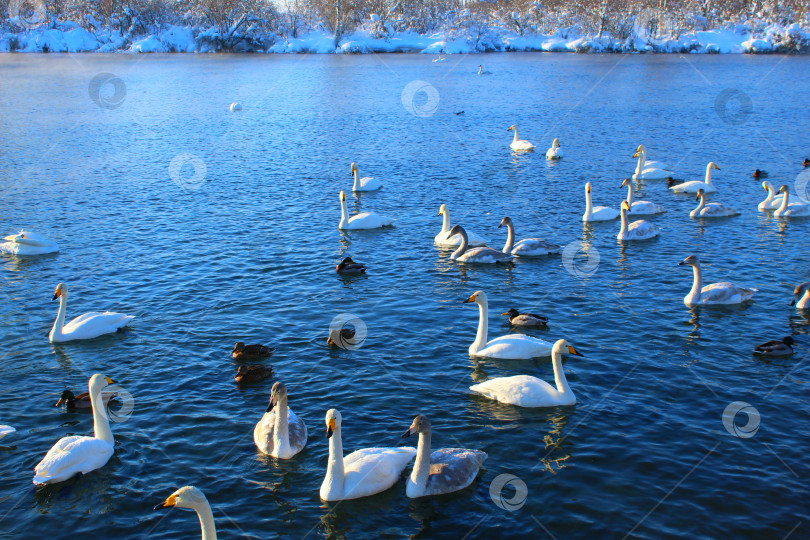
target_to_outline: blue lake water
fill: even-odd
[[[200,526],[191,510],[153,511],[174,489],[191,483],[207,493],[221,537],[445,538],[592,537],[798,538],[810,535],[807,495],[809,317],[789,307],[793,286],[810,278],[809,220],[781,221],[755,210],[765,193],[750,173],[766,169],[773,184],[793,186],[808,154],[810,91],[807,56],[655,56],[506,54],[451,57],[437,64],[424,55],[258,56],[0,55],[0,233],[29,228],[59,241],[61,253],[37,258],[0,257],[0,422],[19,429],[0,442],[0,538],[105,535],[138,538],[196,537]],[[323,416],[330,407],[342,411],[344,450],[394,444],[418,412],[432,418],[434,448],[459,446],[484,450],[490,456],[474,485],[452,495],[410,501],[401,482],[382,495],[336,504],[318,500],[328,454]],[[512,307],[549,316],[549,329],[529,332],[548,341],[566,337],[585,356],[565,358],[565,372],[579,403],[567,408],[523,409],[491,402],[468,391],[469,385],[497,376],[529,374],[553,380],[551,360],[498,361],[469,358],[479,311],[461,302],[479,288],[490,296],[490,337],[511,331],[498,314]],[[671,194],[663,182],[641,182],[636,197],[664,204],[668,213],[651,219],[664,230],[659,240],[623,246],[616,241],[618,221],[583,226],[584,184],[590,180],[595,204],[618,207],[640,142],[654,159],[668,161],[682,180],[702,179],[707,161],[717,162],[715,201],[736,206],[743,215],[715,222],[691,220],[694,197]],[[117,452],[106,466],[77,480],[36,490],[31,482],[35,465],[63,435],[92,433],[92,415],[53,407],[64,387],[85,391],[88,377],[98,371],[113,378],[135,398],[132,416],[112,425]],[[506,235],[497,225],[505,214],[513,218],[519,237],[540,236],[562,245],[581,241],[600,262],[590,276],[567,271],[560,256],[501,267],[458,265],[433,244],[444,202],[454,219],[500,247]],[[290,405],[309,425],[309,445],[295,459],[280,462],[257,453],[251,435],[268,402],[271,381],[237,387],[230,350],[237,340],[274,345],[270,363],[289,389]],[[46,339],[58,307],[51,297],[58,281],[70,285],[68,316],[108,309],[138,316],[125,332],[91,341],[52,345]],[[728,280],[759,289],[754,302],[741,308],[691,310],[682,305],[693,275],[677,263],[693,252],[702,258],[707,282]],[[372,210],[398,218],[395,229],[378,232],[339,232],[339,190],[350,190],[349,164],[384,182],[381,192],[348,197],[351,212]],[[325,343],[330,321],[344,312],[357,315],[369,331],[358,350],[329,349]],[[736,400],[750,404],[762,418],[753,438],[733,437],[723,425],[723,410]],[[495,505],[489,486],[501,474],[512,474],[527,486],[525,506],[513,512]],[[788,335],[799,342],[793,358],[764,361],[750,355],[754,344]],[[333,267],[346,253],[369,266],[367,277],[338,278]],[[511,123],[539,147],[536,153],[513,155],[508,147]],[[547,164],[543,153],[558,136],[566,159]],[[429,83],[428,92],[406,97],[403,106],[403,91],[413,80]],[[169,164],[184,153],[196,157],[171,178]],[[244,105],[239,113],[227,112],[234,100]],[[479,62],[493,75],[475,76]],[[100,95],[90,83],[103,74]]]

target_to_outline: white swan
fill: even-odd
[[[782,185],[779,190],[779,193],[783,194],[783,198],[780,207],[774,211],[774,217],[803,217],[810,216],[810,204],[801,201],[791,202],[789,200],[789,189],[786,185]]]
[[[585,222],[607,221],[615,219],[619,217],[620,213],[618,210],[603,206],[593,207],[591,197],[591,183],[589,182],[585,184],[586,202],[586,209],[582,219]]]
[[[405,467],[415,457],[416,449],[411,447],[370,448],[358,450],[344,457],[341,431],[342,417],[339,411],[331,408],[326,414],[325,420],[327,428],[326,436],[329,440],[329,455],[326,475],[320,488],[320,499],[327,501],[353,499],[373,495],[389,489],[396,483]]]
[[[636,170],[632,176],[633,179],[637,180],[641,179],[650,180],[662,180],[672,176],[672,173],[662,169],[654,167],[649,167],[645,165],[645,158],[646,154],[644,148],[639,146],[639,150],[632,156],[638,158]]]
[[[621,206],[621,225],[620,230],[617,236],[617,240],[626,241],[647,240],[655,237],[660,234],[660,228],[652,223],[645,220],[638,220],[628,224],[628,219],[627,214],[629,207],[627,201],[622,201]]]
[[[666,211],[662,205],[648,201],[634,201],[634,187],[632,179],[626,177],[621,186],[629,188],[628,189],[627,201],[630,207],[628,214],[632,216],[649,215],[659,214]]]
[[[773,185],[768,181],[762,181],[762,187],[768,192],[767,196],[763,201],[759,203],[757,207],[759,211],[777,210],[781,205],[784,197],[781,193],[777,195]]]
[[[38,255],[59,252],[59,245],[54,241],[31,231],[27,231],[21,230],[19,233],[3,237],[6,242],[0,243],[0,252],[5,252],[10,254],[27,256],[32,255]]]
[[[350,166],[351,170],[351,174],[354,178],[354,181],[352,191],[357,192],[372,191],[376,191],[382,188],[381,182],[373,177],[359,177],[359,173],[355,163],[353,161]]]
[[[82,436],[71,436],[60,439],[48,452],[35,468],[34,484],[51,484],[64,481],[79,473],[86,473],[104,466],[113,454],[115,442],[110,428],[109,421],[101,396],[101,391],[107,386],[115,382],[100,374],[94,374],[89,380],[88,384],[93,413],[94,437]]]
[[[490,75],[491,73],[490,71],[484,70],[483,69],[482,65],[479,65],[477,75]]]
[[[0,439],[11,433],[16,432],[16,430],[14,427],[6,425],[0,425]]]
[[[488,456],[484,451],[459,448],[447,448],[431,452],[431,422],[423,415],[419,415],[413,421],[411,425],[402,437],[403,439],[417,433],[419,434],[415,464],[406,484],[406,495],[411,498],[444,494],[461,490],[470,485],[476,477],[481,466]]]
[[[443,222],[441,231],[435,236],[434,241],[438,245],[446,247],[453,247],[460,246],[462,242],[462,237],[460,234],[450,235],[450,228],[451,230],[449,211],[446,204],[441,204],[438,215],[443,217]],[[469,245],[473,247],[482,246],[486,244],[486,240],[472,232],[464,230],[467,232]]]
[[[459,225],[455,225],[450,231],[451,235],[459,234],[462,238],[462,244],[449,256],[453,260],[466,263],[477,263],[492,264],[506,262],[512,259],[512,254],[507,254],[490,247],[468,247],[468,238],[465,229]]]
[[[507,240],[502,252],[508,254],[519,256],[544,256],[559,253],[562,247],[539,238],[530,238],[521,240],[515,243],[515,234],[512,220],[508,217],[504,217],[498,226],[500,228],[505,225],[508,231]]]
[[[797,310],[806,310],[810,309],[810,283],[804,282],[794,288],[794,298],[790,305],[795,305]]]
[[[667,171],[671,170],[670,166],[664,162],[651,160],[647,159],[647,154],[645,146],[641,143],[636,150],[641,153],[643,157],[643,169],[651,168],[662,169]]]
[[[697,193],[698,189],[703,189],[705,193],[711,193],[716,191],[715,187],[711,182],[711,173],[712,169],[720,170],[718,166],[713,162],[709,162],[706,169],[705,181],[690,181],[672,186],[669,189],[675,192],[682,193]]]
[[[751,299],[758,290],[753,288],[740,287],[728,282],[713,283],[704,287],[702,284],[702,271],[697,256],[691,255],[678,265],[689,265],[693,267],[694,280],[692,288],[689,293],[685,296],[684,301],[685,305],[689,306],[701,304],[739,304]]]
[[[207,499],[201,490],[192,486],[186,486],[177,490],[162,503],[154,507],[154,510],[176,507],[179,508],[187,508],[195,510],[198,516],[200,522],[202,534],[202,540],[216,540],[217,536],[212,511]]]
[[[713,203],[707,204],[705,200],[705,194],[703,189],[698,189],[696,200],[701,201],[695,209],[690,212],[689,216],[693,218],[700,217],[704,218],[721,217],[730,217],[740,215],[740,212],[730,207],[725,206],[719,203]]]
[[[115,332],[124,327],[136,317],[114,312],[88,312],[75,318],[65,325],[64,323],[68,293],[68,287],[63,283],[58,283],[52,300],[60,298],[59,311],[49,335],[49,342],[63,342],[77,340],[93,339],[102,335]]]
[[[344,230],[356,230],[381,228],[392,225],[396,220],[392,218],[369,212],[364,212],[348,218],[348,210],[344,191],[340,191],[341,211],[341,220],[337,228]]]
[[[560,339],[553,345],[552,356],[556,388],[545,381],[536,377],[524,375],[496,378],[469,387],[472,391],[483,395],[499,402],[524,407],[546,407],[576,404],[576,398],[567,381],[562,364],[562,353],[582,356],[564,339]]]
[[[254,442],[261,452],[279,459],[290,459],[298,453],[307,445],[307,429],[305,424],[288,406],[287,401],[288,397],[286,387],[282,382],[278,381],[272,385],[270,401],[264,415],[256,425],[254,429]]]
[[[536,147],[533,144],[526,140],[519,140],[517,126],[513,125],[508,128],[508,130],[514,130],[514,136],[513,140],[510,144],[510,149],[517,151],[527,151],[532,150]]]
[[[552,160],[561,159],[565,156],[560,146],[558,138],[555,138],[552,143],[552,147],[547,150],[546,155],[546,160]]]
[[[482,291],[477,291],[462,303],[477,303],[479,308],[479,323],[476,338],[472,345],[468,349],[470,356],[495,358],[500,359],[528,359],[549,356],[553,345],[548,342],[522,334],[510,334],[487,341],[488,333],[488,302],[487,295]]]
[[[230,112],[234,112],[241,111],[242,109],[242,105],[238,102],[234,102],[229,105],[229,110]]]

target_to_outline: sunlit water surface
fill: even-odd
[[[0,56],[0,233],[27,227],[59,240],[59,255],[28,259],[0,256],[0,335],[3,376],[0,382],[0,421],[19,429],[0,443],[0,537],[195,537],[200,528],[192,511],[152,511],[177,487],[194,484],[208,494],[221,537],[581,537],[807,537],[807,493],[809,320],[788,306],[794,284],[810,278],[809,220],[780,221],[755,210],[765,193],[750,173],[763,168],[775,184],[794,184],[808,149],[810,90],[808,57],[695,56],[622,56],[513,54],[453,57],[439,64],[422,55],[352,56]],[[418,412],[433,419],[433,447],[460,446],[488,451],[486,466],[471,487],[448,496],[410,501],[401,482],[381,495],[329,505],[317,497],[328,457],[323,414],[332,407],[342,410],[345,450],[394,444]],[[565,371],[578,400],[576,406],[533,410],[501,405],[470,394],[469,385],[497,376],[529,373],[552,381],[551,361],[474,361],[467,354],[478,320],[477,309],[461,301],[480,288],[491,298],[490,337],[510,331],[499,314],[512,307],[548,315],[550,328],[530,334],[550,340],[565,337],[585,355],[565,359]],[[616,242],[618,222],[583,227],[584,183],[591,181],[595,203],[617,207],[639,142],[686,180],[702,178],[708,160],[717,162],[715,200],[741,208],[742,216],[708,223],[687,218],[694,198],[670,193],[663,182],[640,183],[637,196],[666,205],[660,240],[623,246]],[[31,482],[34,465],[61,436],[92,433],[92,416],[53,408],[61,389],[83,390],[95,371],[115,378],[135,399],[132,416],[112,425],[117,452],[106,466],[77,480],[36,490]],[[560,256],[501,267],[458,265],[433,245],[439,204],[447,203],[453,218],[501,247],[506,232],[495,227],[504,215],[512,216],[519,236],[542,236],[563,245],[581,241],[600,262],[591,276],[568,273]],[[271,382],[237,387],[229,351],[237,340],[273,344],[278,351],[268,362],[289,388],[290,404],[309,426],[309,445],[297,458],[281,462],[258,454],[251,433],[267,404]],[[68,316],[107,308],[138,316],[126,332],[92,341],[50,345],[46,336],[58,309],[52,291],[60,280],[70,285]],[[708,281],[732,280],[761,290],[745,308],[688,310],[682,303],[693,276],[677,263],[692,252],[702,256]],[[374,210],[398,218],[395,229],[380,232],[340,233],[338,191],[350,188],[351,161],[385,183],[381,192],[348,197],[350,212]],[[324,344],[330,321],[343,312],[357,315],[368,328],[367,340],[357,351],[331,350]],[[762,417],[751,438],[734,437],[723,427],[722,411],[735,400],[750,403]],[[525,505],[515,511],[500,509],[490,496],[490,484],[500,474],[513,474],[528,487]],[[799,344],[794,358],[766,362],[750,355],[753,344],[793,334]],[[333,267],[346,253],[369,265],[368,276],[342,280]],[[202,182],[187,163],[173,183],[168,165],[179,154],[195,154],[206,168]],[[514,156],[508,149],[511,123],[542,151]],[[436,89],[414,96],[417,117],[403,106],[403,88],[419,79]],[[102,72],[123,80],[124,96],[110,82],[91,100],[90,81]],[[544,153],[557,136],[567,156],[560,163],[546,163]],[[717,113],[729,88],[751,98],[728,103],[726,121]],[[232,101],[243,103],[241,113],[226,111]],[[474,75],[481,62],[493,75]],[[587,268],[581,251],[574,264]]]

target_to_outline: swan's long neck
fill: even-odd
[[[348,213],[347,204],[345,200],[346,199],[341,199],[341,216],[340,227],[343,228],[348,222]]]
[[[634,198],[634,191],[632,183],[628,183],[628,190],[627,201],[628,205],[632,207],[633,202]]]
[[[514,135],[513,142],[517,142],[519,140],[518,137],[518,132],[517,128],[514,128]]]
[[[336,424],[335,429],[329,440],[329,455],[327,469],[325,479],[321,488],[321,496],[325,499],[339,498],[343,495],[345,479],[341,430],[340,424]],[[332,497],[328,497],[331,493]]]
[[[706,204],[705,199],[705,195],[701,193],[699,205],[693,211],[693,213],[698,213],[704,208]]]
[[[562,353],[555,349],[552,352],[553,366],[556,386],[558,391],[561,395],[574,395],[568,384],[562,365]]]
[[[356,169],[355,167],[353,172],[354,176],[353,191],[358,191],[359,187],[359,176],[357,168]]]
[[[418,441],[416,458],[413,469],[406,486],[406,491],[409,497],[417,497],[422,495],[426,492],[430,469],[431,435],[431,430],[420,432]]]
[[[513,224],[511,222],[507,224],[507,228],[508,232],[507,239],[506,243],[503,249],[503,253],[509,254],[512,250],[514,245],[515,236]]]
[[[705,183],[708,185],[712,185],[711,182],[711,174],[712,166],[711,164],[707,165],[707,166],[705,178]]]
[[[645,159],[644,154],[645,153],[641,153],[638,158],[637,165],[635,173],[637,178],[640,178],[643,168],[643,164]]]
[[[441,232],[444,233],[449,231],[450,229],[450,223],[449,212],[445,209],[442,214],[443,218],[443,223]]]
[[[290,449],[288,427],[288,407],[286,395],[280,395],[278,401],[273,436],[274,449],[281,455],[285,455],[290,453]]]
[[[197,513],[200,521],[202,533],[202,540],[216,540],[217,537],[215,523],[210,505],[207,502],[194,508]]]
[[[592,201],[590,192],[591,191],[586,188],[586,210],[585,212],[587,216],[593,215],[592,214]]]
[[[475,351],[482,349],[487,344],[488,330],[488,303],[487,299],[479,299],[478,303],[479,309],[479,323],[477,331],[476,339],[471,348]]]
[[[784,194],[782,202],[779,208],[780,211],[783,212],[787,209],[789,202],[789,196],[788,191],[785,191]]]
[[[802,309],[806,309],[810,308],[810,288],[806,288],[804,294],[796,305],[797,308]]]
[[[482,72],[482,66],[479,66],[478,72],[479,76]]]
[[[776,197],[775,191],[773,187],[770,183],[766,183],[765,185],[768,194],[766,198],[763,202],[762,204],[768,205],[774,201],[772,200]]]
[[[627,210],[623,208],[622,207],[621,214],[621,222],[620,235],[624,235],[627,231],[628,229],[628,225]]]
[[[692,288],[686,298],[692,303],[696,303],[699,299],[701,295],[702,287],[702,271],[700,265],[693,265],[693,284]]]
[[[459,234],[461,235],[462,241],[457,250],[450,256],[454,260],[461,256],[467,250],[468,244],[468,238],[466,232],[462,230]]]
[[[93,412],[94,436],[96,439],[100,439],[112,445],[116,444],[115,443],[111,430],[107,413],[104,408],[104,404],[101,393],[101,388],[94,392],[91,390],[90,400]]]
[[[63,291],[60,296],[60,301],[59,306],[58,313],[52,328],[50,336],[52,340],[54,336],[58,336],[62,335],[62,329],[64,324],[64,320],[66,311],[67,293]]]

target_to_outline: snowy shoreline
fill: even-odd
[[[61,22],[48,29],[38,29],[21,32],[0,32],[0,53],[219,53],[284,53],[345,54],[390,53],[454,54],[497,52],[565,52],[588,53],[759,54],[810,53],[810,29],[804,29],[797,23],[784,26],[773,24],[752,35],[748,26],[728,25],[724,28],[684,33],[677,37],[654,38],[636,33],[625,39],[616,39],[606,34],[601,37],[579,35],[573,31],[559,30],[552,35],[518,35],[501,28],[478,37],[450,32],[438,32],[426,35],[409,32],[395,33],[385,37],[375,37],[370,31],[363,29],[344,34],[337,45],[333,34],[316,30],[296,38],[284,38],[276,35],[243,37],[231,35],[224,39],[215,30],[173,26],[152,34],[139,36],[123,36],[120,32],[103,29],[92,32],[72,22]]]

